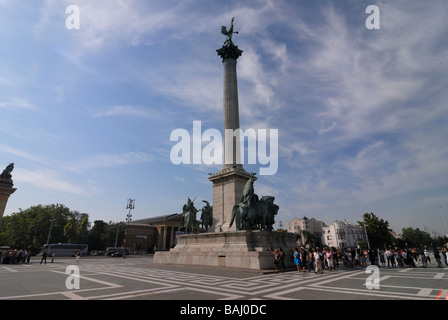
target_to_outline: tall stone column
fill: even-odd
[[[0,176],[0,221],[3,217],[3,215],[6,208],[7,202],[11,194],[13,194],[16,190],[16,188],[13,188],[13,183],[11,173],[14,167],[14,166],[13,162],[11,164],[7,166]]]
[[[256,180],[256,178],[244,170],[241,161],[239,136],[231,139],[226,139],[226,130],[231,129],[232,133],[233,131],[240,128],[239,117],[238,87],[237,78],[237,59],[242,55],[243,51],[233,44],[232,39],[233,29],[233,18],[230,30],[228,32],[223,26],[222,33],[227,35],[227,39],[223,46],[216,52],[222,59],[224,71],[223,88],[223,134],[224,138],[223,155],[223,167],[221,171],[212,175],[209,179],[213,184],[213,223],[210,229],[212,232],[229,231],[236,231],[236,223],[229,227],[233,206],[240,202],[244,187],[247,181],[251,178]]]

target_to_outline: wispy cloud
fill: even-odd
[[[154,119],[158,114],[157,110],[153,109],[144,108],[136,106],[114,106],[106,108],[104,110],[100,111],[93,114],[94,117],[103,118],[101,117],[124,116],[128,116],[141,118],[148,119]]]
[[[101,154],[93,155],[92,157],[75,161],[63,166],[66,169],[73,171],[89,171],[94,169],[103,168],[116,168],[125,166],[138,164],[152,162],[154,158],[151,154],[146,153],[142,152],[127,152],[129,153],[117,154]]]
[[[0,109],[19,110],[26,110],[28,111],[37,109],[37,107],[33,104],[26,100],[21,98],[9,98],[9,99],[2,101],[0,101]]]
[[[21,168],[20,167],[14,170],[14,175],[13,177],[15,185],[22,185],[22,183],[27,183],[35,186],[36,187],[57,192],[61,192],[71,194],[82,196],[87,196],[92,194],[86,189],[84,185],[80,185],[76,183],[70,182],[59,173],[54,170],[33,170]]]

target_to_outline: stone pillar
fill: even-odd
[[[13,183],[11,173],[14,167],[14,166],[13,162],[11,164],[7,166],[0,176],[0,220],[2,220],[4,212],[6,208],[7,202],[11,194],[13,194],[16,190],[16,188],[13,188]]]
[[[163,226],[162,228],[163,232],[163,240],[162,240],[163,242],[161,250],[165,251],[167,248],[166,249],[167,237],[167,232],[168,234],[167,226]]]
[[[157,240],[157,244],[156,246],[157,250],[161,250],[162,246],[163,232],[163,227],[157,226],[157,233],[158,231]]]
[[[226,138],[226,134],[235,132],[235,130],[240,129],[239,116],[238,88],[237,83],[237,71],[236,67],[238,58],[242,55],[242,51],[230,41],[217,50],[218,55],[222,58],[223,68],[224,68],[223,91],[223,139],[224,143],[223,154],[223,168],[233,168],[235,167],[242,168],[241,162],[239,134],[230,141]],[[228,154],[232,152],[232,156]]]
[[[228,58],[223,61],[224,70],[223,93],[223,129],[224,127],[223,138],[224,146],[223,153],[224,159],[223,164],[223,168],[230,168],[237,167],[242,168],[241,161],[239,131],[236,129],[240,129],[239,118],[239,108],[238,97],[236,59]],[[236,133],[235,136],[230,134],[232,133]]]
[[[216,51],[222,60],[224,70],[223,93],[223,120],[224,130],[223,167],[221,171],[211,176],[209,179],[213,184],[213,223],[209,230],[212,232],[229,231],[236,231],[236,222],[229,228],[233,206],[241,201],[241,197],[246,183],[250,178],[256,180],[256,178],[244,170],[241,162],[239,136],[232,141],[226,141],[226,130],[230,129],[233,131],[240,128],[239,119],[239,109],[237,79],[237,60],[243,53],[229,38],[222,47]],[[234,156],[230,160],[226,161],[226,156],[230,151]]]

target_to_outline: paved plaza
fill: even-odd
[[[448,299],[448,268],[436,268],[435,263],[425,269],[418,265],[414,268],[380,268],[376,274],[378,282],[376,288],[372,279],[374,272],[368,272],[364,269],[348,269],[342,268],[333,272],[326,271],[322,274],[289,272],[284,273],[262,272],[239,270],[225,270],[214,268],[172,266],[153,264],[150,256],[131,256],[126,259],[106,257],[83,257],[77,266],[74,258],[60,258],[51,263],[49,258],[46,264],[39,265],[40,257],[33,257],[30,264],[12,265],[0,265],[0,300],[61,300],[65,299],[116,300],[134,299],[151,300],[286,300],[293,299],[316,300],[442,300]],[[75,283],[70,269],[73,265],[79,268],[79,288],[67,288]]]

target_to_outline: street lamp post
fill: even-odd
[[[128,199],[127,205],[126,208],[127,210],[128,208],[129,212],[126,219],[127,223],[125,233],[125,238],[123,252],[123,258],[126,258],[127,237],[127,227],[132,219],[130,218],[132,217],[131,210],[133,210],[135,206],[134,203],[135,203],[135,199]]]
[[[365,234],[368,247],[369,252],[370,250],[370,245],[368,236],[366,228],[366,225],[363,221],[362,224],[363,225]]]
[[[47,239],[46,244],[49,244],[50,239],[51,235],[51,233],[54,221],[55,221],[55,219],[51,219],[50,222],[51,222],[49,231]]]

